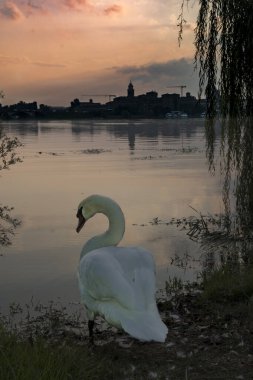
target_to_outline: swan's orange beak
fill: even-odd
[[[82,209],[81,209],[79,210],[78,211],[78,212],[76,216],[77,216],[78,220],[78,224],[76,230],[76,231],[78,234],[84,225],[86,221],[86,220],[83,215],[82,213]]]

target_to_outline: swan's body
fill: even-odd
[[[79,232],[86,220],[98,213],[104,213],[109,218],[109,229],[103,234],[94,237],[87,242],[82,249],[78,271],[78,275],[81,298],[87,309],[89,321],[93,321],[97,314],[103,316],[108,323],[122,329],[135,338],[145,341],[155,341],[164,342],[167,334],[167,328],[161,320],[155,301],[155,266],[152,254],[140,247],[115,247],[123,237],[125,226],[124,216],[119,206],[109,198],[97,195],[92,195],[80,203],[78,210],[79,224],[77,230]]]

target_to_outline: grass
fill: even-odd
[[[17,336],[7,333],[1,327],[0,334],[0,379],[3,380],[71,380],[69,379],[78,380],[100,379],[106,380],[133,379],[140,380],[156,378],[162,379],[166,379],[167,365],[164,355],[160,355],[161,351],[167,351],[159,344],[152,343],[145,347],[137,343],[137,347],[132,350],[128,350],[121,348],[115,343],[109,343],[103,346],[97,346],[91,349],[87,343],[78,345],[74,342],[63,340],[61,344],[51,344],[42,338],[32,344],[28,341],[18,341]],[[146,349],[145,357],[142,356]]]
[[[232,268],[227,264],[222,268],[216,269],[211,272],[211,274],[205,276],[203,280],[203,290],[204,288],[203,296],[207,299],[215,301],[236,301],[249,300],[253,295],[253,265],[246,267],[240,267]]]
[[[94,354],[90,352],[88,346],[80,346],[68,343],[64,339],[62,344],[52,345],[42,338],[32,344],[28,341],[18,341],[18,337],[4,331],[1,327],[0,334],[0,380],[11,380],[15,379],[22,380],[42,380],[101,379],[114,378],[114,372],[117,373],[117,367],[113,368],[113,361],[106,362],[107,358],[100,353]]]
[[[154,373],[162,379],[166,379],[167,365],[165,358],[167,354],[166,346],[157,343],[143,344],[136,341],[115,329],[111,328],[98,318],[95,331],[95,347],[89,347],[88,338],[87,323],[84,323],[83,317],[74,310],[71,314],[67,313],[65,307],[61,307],[58,303],[46,305],[37,305],[32,302],[23,309],[17,304],[11,305],[9,317],[0,316],[0,380],[16,379],[21,380],[57,380],[116,379],[144,379],[153,379]]]

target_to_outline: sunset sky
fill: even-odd
[[[197,95],[198,82],[193,63],[194,48],[193,43],[194,35],[193,31],[197,14],[197,6],[192,7],[191,2],[185,13],[186,23],[182,45],[178,47],[178,36],[177,19],[180,12],[181,0],[9,0],[0,0],[0,21],[1,25],[0,46],[0,87],[6,95],[1,104],[10,104],[23,100],[28,102],[36,100],[38,104],[61,105],[67,106],[76,97],[82,101],[89,100],[81,94],[105,94],[126,95],[126,89],[130,79],[133,83],[136,95],[155,89],[159,95],[168,92],[178,92],[178,89],[167,89],[168,85],[187,85],[186,91],[190,91],[193,95]],[[94,100],[104,102],[109,99],[101,97]]]

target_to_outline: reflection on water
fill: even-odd
[[[79,300],[79,296],[75,274],[80,252],[83,242],[93,235],[102,232],[107,226],[107,222],[102,215],[90,220],[82,234],[76,235],[76,207],[83,198],[93,193],[99,193],[112,197],[122,206],[126,219],[126,232],[121,245],[141,245],[153,252],[158,267],[158,287],[171,275],[186,279],[195,279],[199,265],[194,261],[193,268],[178,267],[170,264],[176,256],[184,258],[189,255],[197,259],[200,253],[198,245],[187,238],[186,234],[175,226],[153,225],[149,223],[155,217],[165,220],[192,215],[192,210],[189,205],[201,211],[214,213],[221,211],[220,188],[219,179],[208,174],[205,156],[204,126],[202,120],[168,120],[148,121],[92,121],[12,122],[0,124],[10,136],[18,136],[23,143],[22,153],[24,162],[1,176],[1,201],[5,204],[12,204],[18,217],[23,221],[11,247],[4,251],[0,268],[0,298],[2,307],[12,301],[27,302],[32,296],[42,302],[59,297],[65,302]]]

